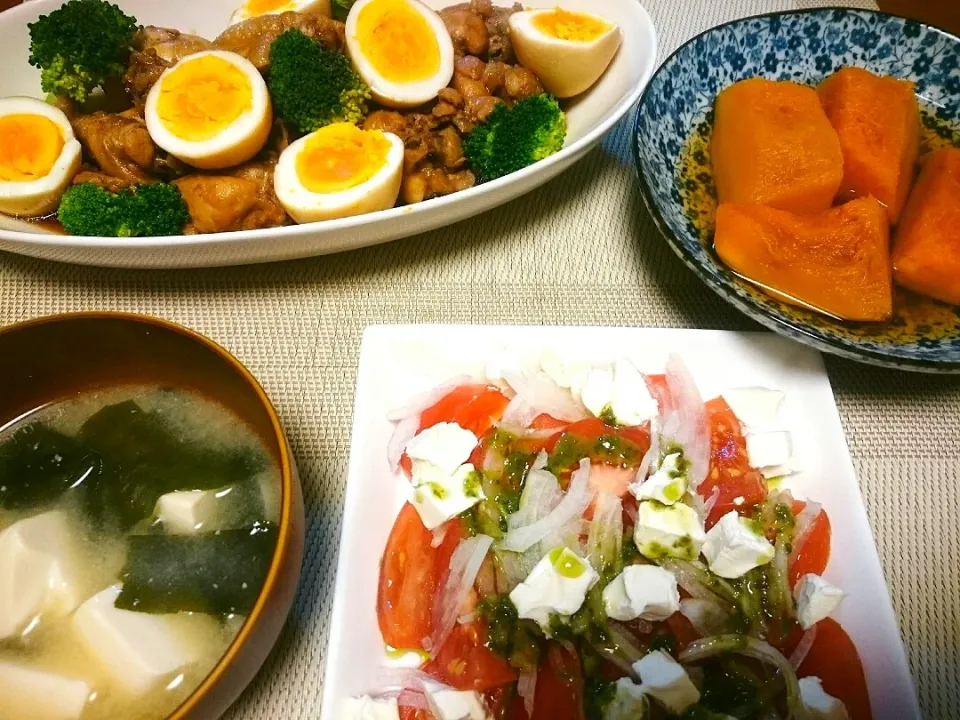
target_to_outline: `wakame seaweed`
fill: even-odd
[[[80,442],[96,451],[103,459],[103,501],[115,514],[122,528],[129,528],[152,514],[159,496],[178,490],[211,490],[248,481],[266,466],[265,458],[252,450],[227,451],[208,447],[192,439],[178,437],[169,422],[159,413],[146,411],[132,400],[104,407],[85,422],[78,435]]]
[[[123,588],[115,604],[118,608],[147,613],[197,612],[223,615],[248,613],[253,606],[265,580],[277,540],[277,529],[272,523],[257,523],[252,528],[197,535],[174,536],[160,535],[136,535],[129,537],[127,561],[122,576]]]
[[[100,482],[102,465],[100,457],[74,440],[40,423],[33,423],[16,431],[10,439],[0,447],[0,507],[9,510],[29,510],[55,501],[69,491],[79,495],[83,506],[94,506],[95,486]]]

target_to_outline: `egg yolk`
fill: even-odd
[[[385,165],[391,144],[381,131],[364,131],[349,123],[336,123],[315,131],[307,140],[303,149],[298,155],[296,161],[296,172],[303,186],[312,193],[325,194],[340,192],[358,186],[371,178]]]
[[[186,141],[205,141],[215,137],[252,108],[252,85],[247,75],[233,64],[221,57],[207,55],[183,63],[164,78],[157,105],[158,115],[165,126],[172,134]]]
[[[539,13],[534,15],[531,19],[533,26],[544,34],[558,39],[574,42],[588,42],[596,39],[607,32],[611,28],[610,24],[594,16],[581,13],[571,12],[557,8],[551,12]]]
[[[432,27],[420,12],[404,0],[372,0],[361,11],[358,17],[356,35],[361,51],[377,73],[388,81],[400,83],[420,81],[434,76],[440,68],[440,48]]]
[[[23,114],[13,114],[0,117],[0,181],[13,182],[28,182],[47,176],[56,163],[65,143],[61,129],[55,122],[41,115]]]
[[[252,16],[256,16],[294,9],[295,5],[291,0],[248,0],[245,5],[245,9],[248,14]]]

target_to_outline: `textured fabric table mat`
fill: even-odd
[[[0,322],[7,323],[45,314],[86,309],[110,309],[148,313],[193,327],[233,351],[262,382],[282,416],[301,471],[307,508],[307,546],[300,593],[285,632],[262,672],[227,716],[231,719],[318,717],[339,535],[359,341],[365,325],[386,322],[431,322],[622,325],[757,329],[708,290],[682,265],[655,230],[637,189],[629,153],[630,114],[593,153],[548,186],[488,214],[443,230],[352,253],[276,265],[180,272],[134,272],[61,266],[0,254]],[[960,523],[960,379],[899,374],[828,358],[827,364],[901,626],[925,717],[960,717]],[[643,0],[658,26],[661,60],[686,39],[720,22],[757,13],[817,5],[786,0]]]

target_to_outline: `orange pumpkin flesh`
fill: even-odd
[[[838,137],[822,108],[815,90],[792,82],[775,82],[760,78],[753,78],[735,83],[722,91],[716,99],[711,151],[715,183],[720,202],[756,203],[794,212],[816,212],[828,209],[836,195],[843,177],[843,158]]]
[[[888,221],[885,209],[876,199],[870,197],[854,200],[842,206],[816,214],[800,215],[756,204],[728,203],[719,206],[716,217],[715,248],[721,259],[737,273],[754,282],[774,297],[796,304],[808,306],[845,320],[866,321],[886,320],[892,315],[892,292]]]
[[[845,199],[872,195],[886,206],[890,223],[896,223],[908,195],[919,150],[920,132],[919,110],[912,83],[887,76],[879,77],[862,68],[848,67],[838,71],[819,84],[817,92],[827,116],[838,134],[843,156],[843,178],[839,194]]]
[[[953,304],[960,304],[960,148],[948,148],[936,152],[929,156],[903,211],[896,234],[893,255],[894,277],[898,284],[925,295]]]

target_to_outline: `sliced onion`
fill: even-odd
[[[579,467],[572,475],[569,489],[554,509],[546,516],[530,524],[511,529],[499,544],[503,549],[521,552],[526,550],[542,540],[552,532],[560,530],[572,520],[580,518],[593,499],[593,493],[589,485],[590,463],[586,458],[580,461]]]
[[[623,534],[623,505],[619,496],[601,491],[597,497],[593,512],[593,518],[589,525],[587,544],[587,556],[593,568],[602,572],[612,561],[613,565],[608,569],[619,572]]]
[[[790,586],[788,567],[789,553],[787,549],[788,542],[784,537],[780,537],[776,540],[774,557],[770,565],[772,580],[770,589],[773,603],[783,614],[783,618],[792,618],[794,614],[794,602]]]
[[[690,643],[684,651],[680,653],[679,660],[684,663],[695,663],[721,654],[732,653],[744,655],[769,664],[777,668],[782,675],[786,687],[788,718],[799,718],[802,706],[797,675],[790,661],[768,643],[746,635],[736,634],[727,634],[707,637]]]
[[[472,589],[484,559],[493,542],[491,537],[484,535],[477,536],[463,540],[451,556],[449,569],[433,608],[432,629],[430,640],[431,653],[435,655],[440,649],[453,629],[464,605]]]
[[[545,373],[531,370],[527,368],[516,370],[504,370],[503,377],[517,394],[515,399],[520,398],[518,405],[526,406],[526,414],[536,412],[527,422],[516,422],[525,427],[537,415],[545,413],[560,421],[572,422],[587,417],[588,413],[579,401],[574,398],[571,392],[560,387]],[[509,423],[515,422],[513,415],[505,411],[503,421]]]
[[[694,492],[706,476],[709,468],[711,441],[707,415],[704,403],[694,380],[687,367],[679,356],[671,354],[666,365],[666,379],[670,394],[669,410],[665,413],[662,431],[663,437],[680,445],[684,451],[684,457],[690,463],[688,477],[690,489]]]
[[[408,689],[404,689],[398,695],[398,705],[416,710],[423,710],[432,712],[425,692]]]
[[[451,378],[442,384],[414,396],[404,405],[387,413],[387,420],[394,422],[402,420],[412,415],[419,415],[425,410],[434,405],[459,386],[471,383],[473,379],[467,375],[461,375]]]
[[[789,661],[794,670],[798,670],[806,658],[816,639],[817,626],[813,624],[804,634],[791,655]]]
[[[458,624],[469,624],[473,622],[478,618],[475,612],[471,612],[460,616],[456,619]]]
[[[528,427],[533,421],[540,413],[538,409],[530,403],[525,395],[517,393],[510,401],[506,407],[502,416],[501,421],[511,426]]]
[[[376,668],[374,676],[375,687],[389,691],[409,691],[423,693],[427,685],[433,688],[442,689],[452,689],[418,668],[384,667]]]
[[[518,695],[523,699],[524,707],[528,718],[534,717],[533,713],[537,676],[537,668],[535,665],[528,669],[524,670],[520,673],[517,686]]]
[[[510,434],[521,440],[527,439],[534,440],[540,440],[549,438],[563,430],[561,428],[532,429],[524,426],[501,422],[495,424],[498,429]]]
[[[475,582],[475,586],[481,598],[498,594],[497,584],[496,563],[493,555],[489,553],[482,563]]]
[[[508,517],[508,526],[512,529],[530,525],[548,516],[559,504],[563,500],[564,495],[555,476],[548,471],[538,466],[539,457],[528,473],[525,481],[519,510]]]
[[[704,502],[704,507],[705,517],[709,516],[716,504],[719,498],[719,486],[714,486],[714,487],[709,497]]]
[[[504,464],[504,457],[499,451],[494,448],[490,447],[485,452],[482,464],[482,471],[489,473],[497,473],[502,471]]]
[[[728,630],[731,616],[725,607],[714,599],[708,598],[691,598],[683,598],[680,602],[680,612],[702,636],[721,634]]]
[[[661,562],[661,567],[670,572],[676,577],[679,586],[694,598],[709,600],[716,602],[728,612],[732,612],[737,604],[737,595],[731,586],[723,579],[713,575],[705,568],[699,564],[673,558],[668,558]]]
[[[638,510],[635,504],[629,502],[623,505],[625,512],[631,521],[635,524],[637,523],[639,518],[638,514]]]
[[[387,459],[391,470],[396,471],[399,467],[402,456],[409,441],[415,437],[419,429],[421,415],[419,413],[415,413],[404,418],[397,423],[387,445]]]
[[[805,506],[801,512],[795,517],[795,525],[794,536],[790,558],[790,563],[796,560],[799,556],[808,538],[816,520],[822,510],[822,506],[818,503],[811,501],[807,501]]]

